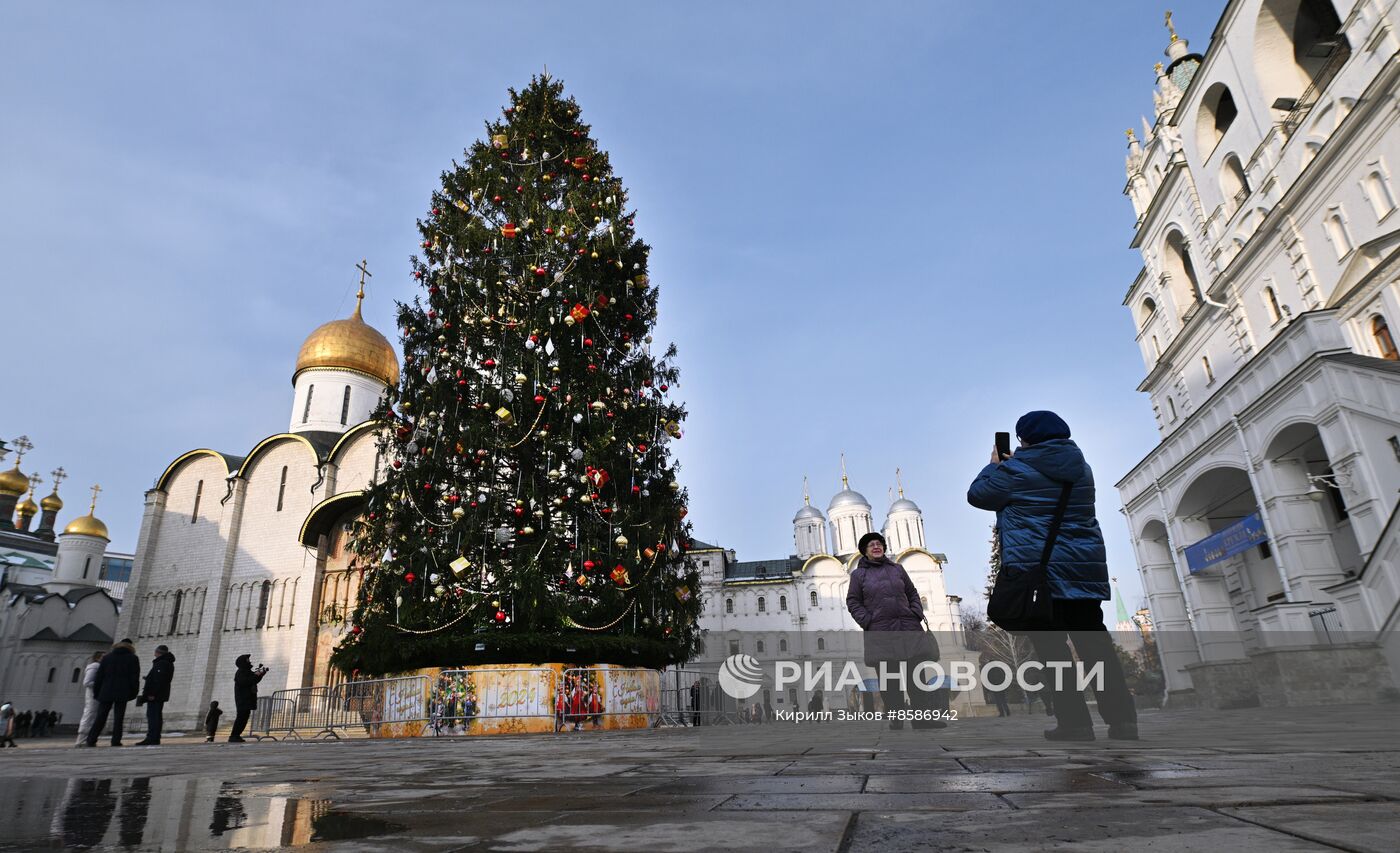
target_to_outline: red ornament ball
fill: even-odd
[[[504,611],[498,609],[494,616],[496,623],[502,623],[506,620],[506,615]]]
[[[416,575],[411,572],[404,574],[404,579],[406,583],[412,584],[416,579]]]

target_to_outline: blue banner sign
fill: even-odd
[[[1254,513],[1185,548],[1185,552],[1190,573],[1195,573],[1267,541],[1267,536],[1259,513]]]

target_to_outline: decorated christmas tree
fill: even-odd
[[[689,658],[697,643],[698,576],[684,557],[690,529],[668,442],[680,438],[685,409],[669,396],[678,376],[673,345],[658,356],[651,347],[659,294],[647,274],[648,246],[635,236],[625,190],[559,82],[544,75],[512,96],[502,115],[443,177],[426,219],[419,221],[422,254],[412,260],[412,273],[424,292],[398,309],[405,368],[377,414],[385,425],[379,450],[387,462],[350,540],[362,582],[349,633],[333,659],[342,668],[372,674],[490,662],[598,662],[658,666]]]

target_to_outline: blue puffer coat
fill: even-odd
[[[1012,458],[1000,464],[985,466],[967,491],[970,505],[997,513],[1003,570],[1027,571],[1038,567],[1064,482],[1074,484],[1047,571],[1053,598],[1107,600],[1110,596],[1104,541],[1095,513],[1095,488],[1092,472],[1076,444],[1071,439],[1054,439],[1017,450]]]

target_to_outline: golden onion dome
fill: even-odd
[[[107,525],[90,513],[88,515],[79,517],[70,522],[64,529],[64,535],[73,534],[97,537],[110,541]]]
[[[56,512],[62,509],[64,504],[55,491],[40,501],[40,506],[43,510]]]
[[[37,514],[39,510],[39,506],[32,499],[32,495],[18,503],[14,511],[18,514],[25,516],[33,516]]]
[[[399,380],[399,366],[394,348],[385,337],[362,320],[361,305],[364,295],[361,288],[352,317],[326,323],[315,330],[306,338],[299,351],[292,382],[302,371],[315,368],[331,368],[351,370],[378,378],[389,386],[396,386]]]
[[[29,487],[29,481],[16,464],[14,468],[0,473],[0,494],[17,495],[23,494]]]

